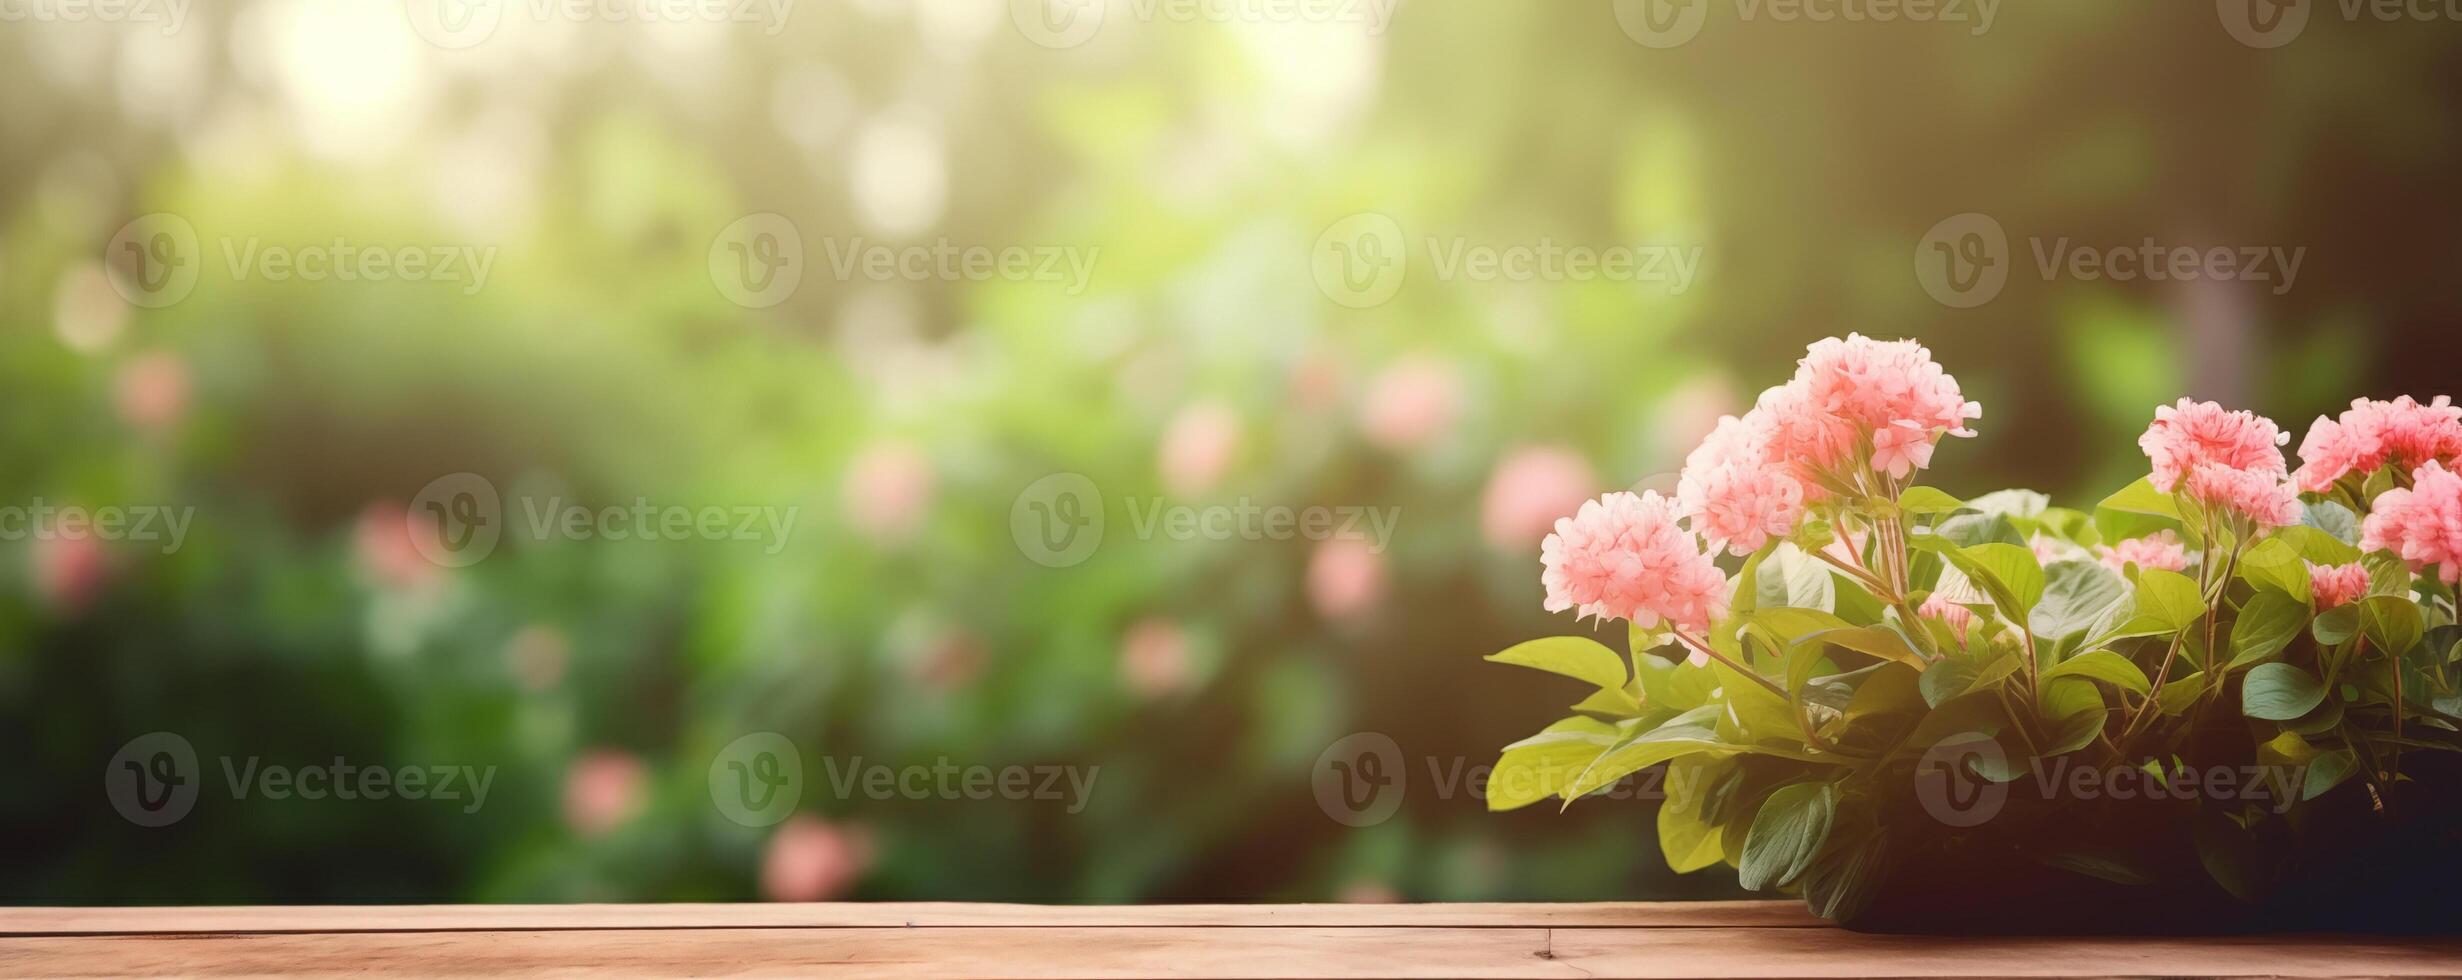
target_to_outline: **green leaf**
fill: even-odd
[[[1657,821],[1660,849],[1671,869],[1680,875],[1721,863],[1724,853],[1718,826],[1706,818],[1704,807],[1716,778],[1733,765],[1731,758],[1702,754],[1680,756],[1668,762],[1664,784],[1668,793],[1660,808]]]
[[[2055,678],[2076,677],[2106,682],[2140,695],[2150,693],[2151,685],[2147,677],[2136,664],[2114,652],[2106,650],[2096,650],[2070,659],[2044,672],[2041,677],[2047,681]]]
[[[2271,539],[2282,540],[2293,548],[2305,562],[2321,565],[2339,565],[2360,560],[2362,554],[2353,543],[2346,541],[2327,531],[2313,526],[2299,525],[2274,529]],[[2348,514],[2338,505],[2325,505],[2334,507],[2336,511]]]
[[[1987,515],[2012,518],[2034,518],[2043,514],[2049,506],[2050,500],[2047,495],[2036,491],[2018,488],[2012,488],[1987,493],[1968,502],[1967,506]]]
[[[2258,589],[2273,587],[2305,604],[2311,600],[2311,577],[2304,559],[2295,546],[2283,537],[2268,538],[2247,551],[2239,560],[2240,576]]]
[[[1749,890],[1763,890],[1791,882],[1809,866],[1829,832],[1835,813],[1835,790],[1827,782],[1798,782],[1778,789],[1769,796],[1754,819],[1745,842],[1743,858],[1739,868],[1739,883]]]
[[[2106,724],[2108,708],[2101,693],[2094,684],[2080,677],[2063,677],[2045,680],[2039,705],[2050,731],[2043,755],[2054,756],[2077,750],[2093,743]]]
[[[2357,770],[2355,753],[2347,747],[2319,754],[2309,762],[2305,772],[2301,793],[2301,800],[2314,800],[2345,780]]]
[[[2292,665],[2283,663],[2265,663],[2252,668],[2243,683],[2242,694],[2243,715],[2253,718],[2280,721],[2297,719],[2316,706],[2326,694],[2322,684],[2312,673]]]
[[[1487,779],[1486,798],[1490,811],[1512,810],[1558,794],[1585,768],[1618,740],[1618,727],[1585,717],[1572,717],[1553,724],[1539,734],[1507,746]]]
[[[2046,586],[2046,574],[2028,547],[2005,543],[1988,543],[1964,549],[1964,553],[1973,558],[2013,593],[2017,606],[2003,611],[2013,620],[2022,622],[2044,594]]]
[[[1622,689],[1628,679],[1624,662],[1613,650],[1587,637],[1573,636],[1558,636],[1527,641],[1485,658],[1489,661],[1523,666],[1571,677],[1601,688]]]
[[[1833,844],[1824,848],[1802,876],[1802,890],[1809,910],[1816,916],[1833,921],[1845,920],[1859,913],[1877,894],[1887,868],[1888,840],[1884,834],[1872,833],[1857,841]]]
[[[1567,785],[1561,795],[1568,801],[1610,785],[1636,771],[1679,756],[1699,752],[1728,755],[1740,749],[1718,738],[1714,725],[1722,710],[1720,705],[1705,705],[1685,712],[1600,754]]]
[[[1641,713],[1642,705],[1629,690],[1619,687],[1598,689],[1571,707],[1573,711],[1597,714],[1618,718],[1635,716]]]
[[[1933,487],[1919,485],[1909,488],[1901,494],[1898,504],[1901,509],[1910,514],[1950,513],[1960,509],[1966,505],[1957,498]]]
[[[2362,628],[2369,640],[2381,649],[2397,656],[2409,650],[2420,641],[2425,629],[2424,619],[2417,605],[2408,596],[2372,595],[2358,603]]]
[[[2337,541],[2355,548],[2360,538],[2362,528],[2360,518],[2346,506],[2330,501],[2304,504],[2302,525],[2323,531]],[[2354,556],[2333,563],[2339,564],[2357,558]]]
[[[2142,478],[2101,501],[2095,508],[2095,524],[2104,539],[2110,541],[2136,536],[2159,527],[2182,525],[2182,516],[2173,495],[2154,490],[2150,478]]]
[[[2344,605],[2323,612],[2316,616],[2311,626],[2312,634],[2319,644],[2328,647],[2338,646],[2359,633],[2360,606],[2356,605]]]
[[[2233,655],[2226,669],[2236,669],[2270,658],[2288,645],[2308,623],[2309,608],[2306,602],[2270,587],[2256,593],[2242,608],[2234,625],[2230,641]]]
[[[1723,663],[1713,662],[1710,669],[1719,679],[1723,705],[1727,710],[1727,719],[1746,745],[1771,740],[1801,745],[1803,738],[1791,703]]]
[[[2000,681],[2014,674],[2022,664],[2016,654],[2007,654],[1983,664],[1971,658],[1953,656],[1933,663],[1926,668],[1919,683],[1919,689],[1929,706],[1936,708],[1956,697]]]
[[[2124,885],[2141,885],[2150,883],[2153,879],[2115,855],[2080,852],[2064,852],[2047,857],[2044,863],[2053,867]]]
[[[2208,611],[2196,581],[2177,572],[2155,569],[2141,570],[2134,594],[2136,612],[2141,620],[2158,629],[2159,633],[2176,633],[2194,623]]]
[[[2029,616],[2029,628],[2036,636],[2057,640],[2090,628],[2112,607],[2128,596],[2129,588],[2121,578],[2097,562],[2081,560],[2057,561],[2043,570],[2046,580],[2042,600]]]
[[[2204,672],[2199,671],[2166,682],[2156,695],[2158,709],[2166,716],[2176,716],[2186,712],[2207,689],[2207,678]]]

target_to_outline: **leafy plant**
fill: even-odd
[[[2052,814],[2091,807],[2074,787],[2133,775],[2177,787],[2195,771],[2253,763],[2259,779],[2182,795],[2195,820],[2197,864],[2233,895],[2258,897],[2268,876],[2264,839],[2329,794],[2366,794],[2380,812],[2413,753],[2462,751],[2462,629],[2454,626],[2455,547],[2443,517],[2462,513],[2462,485],[2442,468],[2462,451],[2462,413],[2445,403],[2363,403],[2304,442],[2300,472],[2288,472],[2272,421],[2189,401],[2162,409],[2143,440],[2154,471],[2082,512],[2015,489],[1968,499],[1912,481],[1937,442],[1975,414],[1920,346],[1852,338],[1816,343],[1796,377],[1720,428],[1688,462],[1677,496],[1610,494],[1559,524],[1544,546],[1550,607],[1632,622],[1621,649],[1577,635],[1531,641],[1489,658],[1560,673],[1593,688],[1564,719],[1505,749],[1489,786],[1491,810],[1576,800],[1654,765],[1667,767],[1657,839],[1675,871],[1731,865],[1745,887],[1800,893],[1821,916],[1853,917],[1889,879],[1891,859],[1990,821],[1996,813],[1958,803],[1957,791],[2003,792],[2029,785]],[[2151,864],[2051,838],[2025,844],[2048,867],[2122,884],[2148,881]],[[1723,544],[1735,564],[1702,578]]]

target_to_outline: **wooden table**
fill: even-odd
[[[97,908],[0,908],[0,977],[172,974],[205,976],[368,973],[417,976],[488,974],[620,976],[761,975],[896,977],[1499,977],[2245,975],[2308,976],[2462,974],[2462,939],[2310,936],[2178,939],[1960,939],[1858,935],[1811,920],[1792,902],[1468,905],[1301,905],[1074,907],[921,903],[913,904]]]

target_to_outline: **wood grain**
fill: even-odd
[[[1070,907],[922,905],[371,907],[239,909],[0,910],[0,976],[277,975],[403,974],[424,976],[1315,977],[2066,976],[2413,976],[2462,974],[2462,939],[2312,936],[2172,939],[1966,938],[1868,936],[1807,923],[1773,903],[1714,904]]]

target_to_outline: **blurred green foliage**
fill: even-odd
[[[2198,393],[2302,424],[2348,396],[2449,388],[2454,121],[2415,80],[2453,75],[2452,26],[2320,22],[2282,51],[2238,46],[2201,3],[2012,5],[1983,37],[1953,25],[1739,21],[1721,4],[1699,39],[1669,51],[1634,44],[1605,5],[1403,4],[1386,26],[1114,20],[1082,48],[1038,46],[996,4],[804,1],[775,33],[754,25],[544,22],[512,4],[497,35],[464,50],[427,44],[392,5],[270,0],[196,10],[186,27],[16,22],[0,31],[0,388],[8,392],[0,502],[194,508],[181,548],[111,541],[96,554],[0,540],[0,734],[16,758],[0,828],[26,848],[0,878],[7,901],[629,900],[788,897],[763,867],[830,865],[819,893],[881,899],[1613,898],[1730,895],[1728,883],[1666,872],[1644,803],[1489,817],[1476,790],[1441,784],[1533,726],[1517,707],[1571,694],[1478,659],[1515,638],[1584,628],[1538,610],[1536,540],[1486,541],[1481,508],[1498,463],[1522,446],[1567,446],[1594,471],[1592,492],[1665,480],[1714,413],[1738,409],[1810,339],[1848,331],[1922,337],[1986,407],[1982,438],[1944,451],[1930,482],[1962,491],[2023,484],[2066,496],[2125,482],[2142,461],[2112,454],[2162,400]],[[2024,263],[1992,304],[1950,310],[1919,289],[1910,258],[1929,225],[1972,210],[2025,237],[2304,246],[2311,257],[2297,288],[2039,280]],[[1385,214],[1416,241],[1698,245],[1704,268],[1690,290],[1624,282],[1443,280],[1422,259],[1389,302],[1354,310],[1311,280],[1311,244],[1351,213]],[[475,566],[439,568],[404,550],[403,510],[435,479],[467,471],[523,502],[798,509],[786,542],[510,540]],[[220,758],[499,767],[489,803],[230,799]],[[1367,560],[1306,541],[1140,537],[1129,507],[1169,504],[1398,508],[1390,547]],[[216,242],[492,248],[484,285],[309,281],[232,274]],[[933,764],[1101,767],[1082,812],[1055,802],[837,798],[830,763]],[[801,812],[841,848],[791,852],[711,805],[710,762],[735,737],[778,731],[802,751]],[[936,242],[1059,249],[1095,262],[1088,283],[841,279],[831,249]],[[130,738],[157,730],[190,739],[211,777],[193,814],[161,830],[121,821],[95,776]],[[117,228],[153,212],[178,214],[206,240],[195,291],[159,310],[124,303],[103,264]],[[1310,786],[1321,752],[1352,731],[1393,737],[1410,780],[1395,818],[1358,830],[1329,819]],[[1051,473],[1085,474],[1105,498],[1106,540],[1082,565],[1046,568],[1011,539],[1020,491]],[[738,307],[714,283],[721,230],[757,212],[783,214],[801,235],[802,283],[776,307]],[[1175,440],[1209,473],[1173,477]]]

